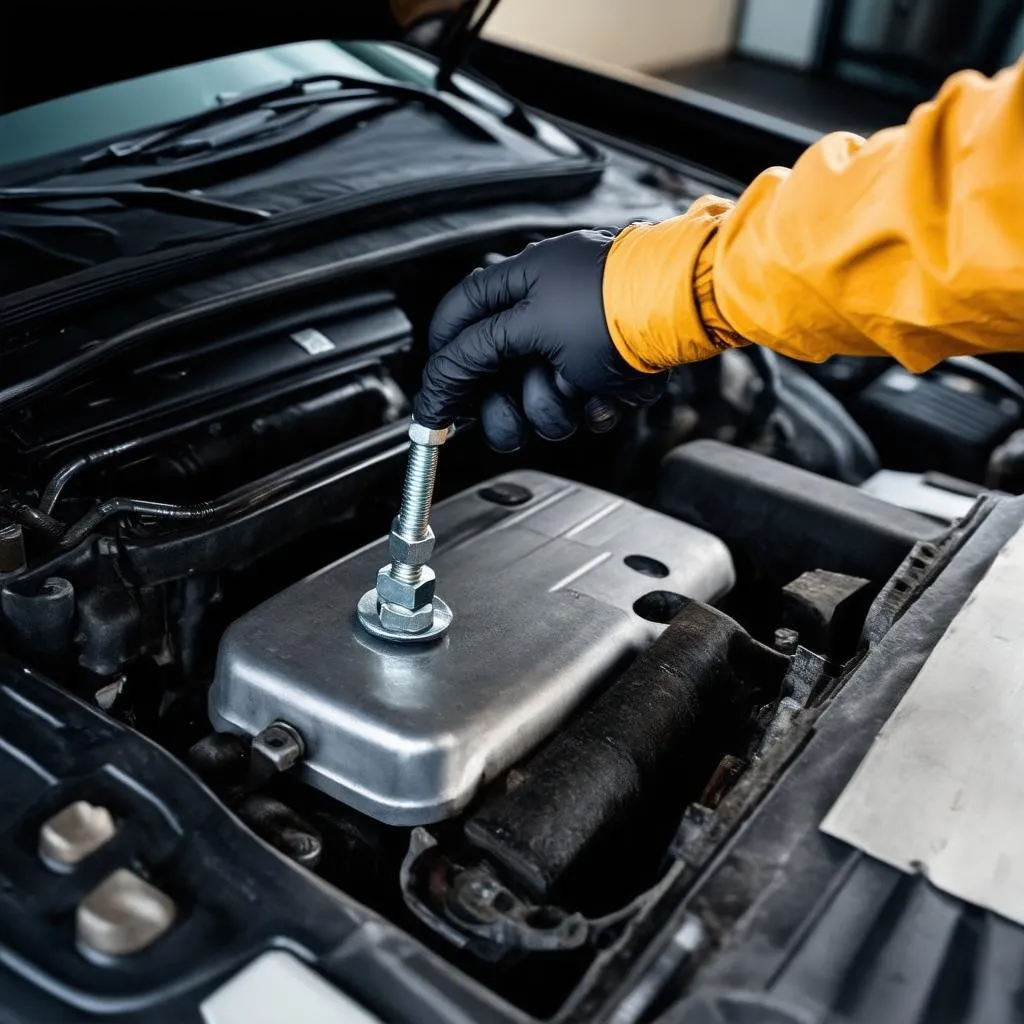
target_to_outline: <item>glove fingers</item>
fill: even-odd
[[[480,422],[486,439],[491,448],[500,453],[513,453],[521,447],[527,437],[527,426],[515,403],[507,394],[500,392],[492,392],[483,399],[480,409]]]
[[[668,374],[659,374],[647,380],[634,385],[620,393],[616,393],[616,399],[624,405],[634,408],[649,406],[658,400],[664,393],[668,378]]]
[[[572,402],[561,393],[556,386],[553,372],[547,364],[539,363],[529,367],[523,378],[523,412],[539,436],[550,441],[565,440],[577,430],[577,419]]]
[[[478,268],[446,294],[437,307],[431,321],[428,334],[430,352],[436,352],[453,342],[461,333],[472,325],[511,307],[526,297],[529,285],[526,270],[526,252],[488,266]]]
[[[528,304],[522,303],[469,326],[450,343],[429,358],[423,372],[422,389],[416,403],[416,419],[428,427],[444,427],[460,412],[479,386],[480,380],[499,372],[507,358],[527,354],[531,346],[532,332],[523,327]]]

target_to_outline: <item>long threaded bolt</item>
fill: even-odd
[[[375,588],[365,593],[357,605],[357,615],[364,628],[374,637],[401,642],[421,642],[435,640],[446,633],[453,619],[453,611],[435,592],[435,575],[427,564],[434,547],[434,537],[429,524],[438,458],[438,449],[450,435],[450,428],[431,429],[412,421],[409,431],[410,442],[401,506],[388,538],[389,563],[378,570]]]
[[[410,541],[419,541],[425,539],[427,534],[438,460],[438,446],[411,440],[400,511],[398,517],[399,532]],[[392,565],[392,574],[395,579],[414,585],[419,583],[422,576],[422,567],[395,561]]]

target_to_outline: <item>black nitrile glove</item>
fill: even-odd
[[[499,451],[513,451],[524,442],[530,426],[543,438],[556,441],[572,435],[583,418],[598,432],[615,424],[615,401],[630,405],[649,404],[662,393],[667,375],[635,372],[619,355],[608,332],[602,300],[602,278],[606,257],[615,235],[605,230],[578,231],[533,243],[518,255],[473,272],[443,298],[431,320],[429,341],[432,354],[424,370],[422,390],[416,401],[415,418],[428,427],[441,427],[470,411],[470,403],[479,401],[481,423],[488,440]]]

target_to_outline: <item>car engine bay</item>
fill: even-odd
[[[881,501],[860,488],[717,438],[742,435],[758,399],[712,401],[682,373],[659,406],[631,414],[613,431],[503,457],[489,452],[470,423],[444,447],[432,564],[456,621],[437,644],[395,647],[367,636],[355,619],[356,603],[387,556],[380,532],[397,507],[417,353],[413,323],[393,294],[379,289],[160,355],[131,372],[131,388],[87,384],[74,413],[34,410],[7,433],[27,474],[4,495],[2,612],[9,650],[86,701],[149,736],[189,766],[247,826],[281,853],[419,935],[506,997],[541,1015],[564,1001],[600,947],[652,898],[670,865],[707,834],[732,788],[766,761],[835,693],[856,655],[869,606],[917,542],[938,544],[949,529],[943,521]],[[148,434],[134,436],[123,426],[145,408]],[[47,483],[32,466],[56,465]]]
[[[436,644],[393,646],[365,634],[355,608],[387,557],[385,533],[399,503],[411,408],[426,350],[426,324],[440,296],[466,272],[586,216],[673,213],[715,182],[623,152],[610,153],[603,198],[553,213],[475,211],[485,230],[447,214],[448,241],[420,252],[411,236],[350,242],[365,260],[340,279],[315,276],[326,256],[311,248],[288,267],[302,287],[275,292],[269,264],[233,269],[39,333],[5,337],[5,355],[35,366],[47,346],[147,330],[146,343],[58,389],[1,393],[0,612],[4,642],[5,695],[28,708],[30,683],[55,685],[185,766],[230,814],[281,856],[376,914],[524,1013],[588,1020],[586,994],[617,951],[678,898],[681,884],[714,856],[792,761],[868,650],[956,550],[994,491],[1024,491],[1024,392],[1011,366],[953,360],[916,379],[889,361],[839,360],[807,369],[752,347],[677,371],[657,405],[625,412],[613,430],[498,456],[471,421],[460,424],[439,459],[432,566],[455,621]],[[80,800],[109,807],[115,821],[130,813],[109,778],[95,795],[77,783]],[[156,842],[148,850],[150,876],[174,882]],[[197,898],[173,893],[179,921],[199,913]]]

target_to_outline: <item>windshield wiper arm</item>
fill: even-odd
[[[327,73],[298,76],[285,83],[249,92],[141,137],[116,142],[81,158],[80,169],[87,170],[112,162],[129,161],[133,158],[160,149],[168,142],[213,123],[252,110],[273,106],[280,101],[292,99],[316,104],[362,98],[372,95],[410,102],[418,102],[444,117],[454,126],[473,137],[493,141],[491,134],[456,106],[444,95],[397,82],[369,80],[341,74]],[[338,87],[335,92],[307,92],[307,87],[332,83]]]
[[[228,202],[189,192],[137,184],[80,187],[0,188],[0,209],[24,209],[65,201],[109,200],[125,207],[137,207],[240,224],[255,224],[266,220],[272,215],[267,211]],[[68,211],[81,216],[81,210]]]

